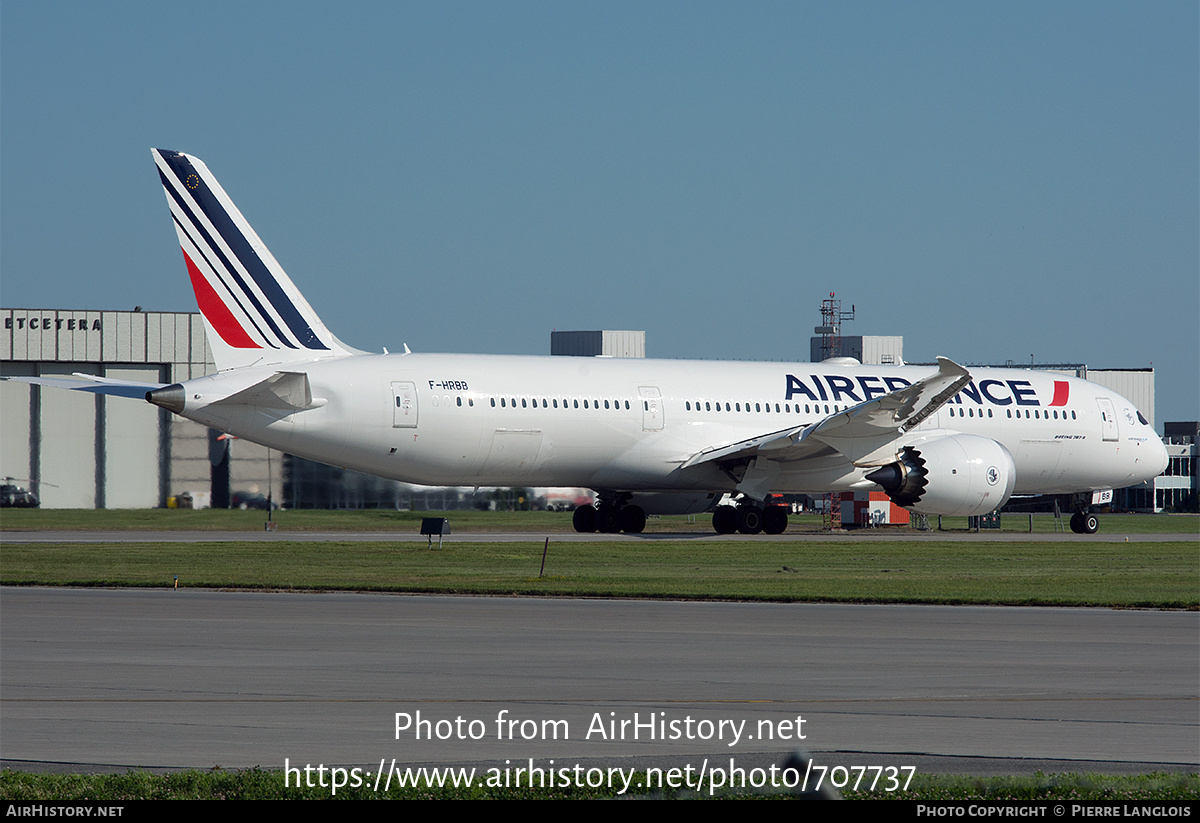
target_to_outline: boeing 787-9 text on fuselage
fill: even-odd
[[[1094,532],[1093,493],[1143,482],[1161,473],[1168,459],[1160,439],[1130,401],[1103,386],[1069,376],[1027,370],[967,369],[943,357],[932,367],[860,365],[852,361],[793,364],[606,358],[360,352],[344,344],[329,331],[204,164],[183,152],[153,151],[218,372],[172,385],[32,377],[32,382],[140,398],[222,432],[316,461],[417,484],[473,486],[564,486],[592,488],[599,500],[574,512],[578,531],[640,532],[648,514],[712,512],[716,532],[781,533],[787,526],[787,509],[770,503],[777,494],[883,490],[898,505],[925,515],[979,515],[998,509],[1013,495],[1073,495],[1075,531]]]

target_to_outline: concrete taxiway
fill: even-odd
[[[183,768],[400,763],[570,763],[620,758],[646,765],[777,761],[793,748],[838,753],[839,763],[884,767],[918,762],[940,771],[1195,770],[1200,762],[1200,613],[1120,610],[667,602],[383,595],[6,588],[0,591],[0,756],[6,765],[35,769]]]
[[[548,538],[553,542],[631,542],[675,540],[714,542],[877,542],[912,541],[975,542],[1090,542],[1101,543],[1124,542],[1174,542],[1195,540],[1197,535],[1174,533],[1133,534],[1121,532],[1093,534],[947,531],[943,532],[880,528],[838,532],[785,533],[781,535],[721,535],[709,532],[656,532],[637,534],[584,534],[572,532],[484,532],[454,533],[444,538],[445,542],[473,543],[484,542],[541,542]],[[268,532],[202,531],[5,531],[0,534],[2,542],[18,544],[57,543],[141,543],[152,542],[175,543],[260,541],[277,542],[428,542],[428,537],[413,532],[303,532],[283,530]]]

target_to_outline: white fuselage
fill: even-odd
[[[716,461],[679,468],[696,453],[773,432],[797,429],[916,381],[934,371],[933,367],[690,361],[443,354],[353,355],[275,367],[245,368],[188,381],[183,415],[246,439],[321,462],[418,484],[575,486],[632,491],[730,491],[737,485]],[[905,437],[914,441],[944,433],[975,434],[999,442],[1013,455],[1016,494],[1069,493],[1126,486],[1157,476],[1167,461],[1162,443],[1129,400],[1098,385],[1072,377],[1028,370],[972,369],[972,382]],[[857,467],[835,450],[827,448],[783,463],[771,492],[823,492],[875,486],[862,479],[871,469]],[[208,405],[282,371],[307,374],[313,402],[304,410],[265,409],[247,405]]]

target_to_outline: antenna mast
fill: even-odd
[[[854,320],[854,304],[849,312],[843,312],[841,306],[841,300],[835,298],[835,292],[830,292],[828,298],[822,301],[821,307],[822,325],[815,328],[814,332],[821,336],[821,361],[841,356],[841,324],[843,320]]]

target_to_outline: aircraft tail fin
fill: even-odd
[[[330,332],[202,161],[181,152],[154,149],[153,155],[163,185],[191,281],[217,367],[221,371],[255,365],[289,364],[357,353],[342,343]]]

